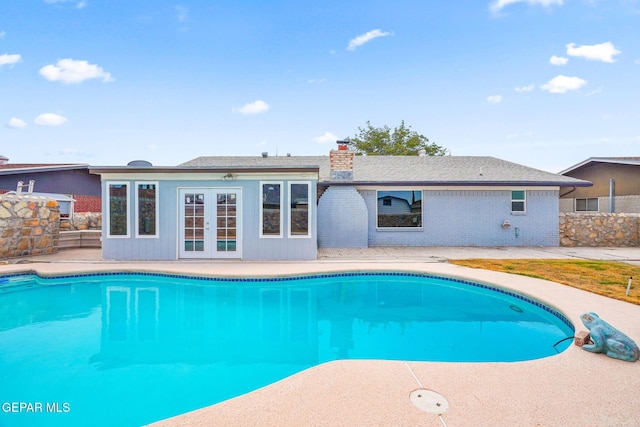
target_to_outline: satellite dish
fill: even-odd
[[[133,160],[128,163],[127,166],[134,167],[147,167],[154,166],[149,161],[143,160]]]

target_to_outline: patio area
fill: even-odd
[[[636,426],[640,417],[640,407],[637,403],[640,386],[640,362],[630,363],[587,352],[572,344],[568,349],[559,355],[533,361],[505,363],[444,363],[401,361],[339,361],[322,364],[245,395],[158,423],[153,426],[245,426],[441,426],[443,421],[449,426]],[[21,271],[35,271],[44,275],[115,270],[122,271],[150,271],[199,275],[240,276],[272,276],[345,271],[384,270],[422,272],[494,284],[527,294],[563,312],[573,323],[577,331],[586,330],[578,316],[591,311],[640,343],[640,306],[603,297],[547,281],[501,273],[466,268],[446,263],[449,258],[566,258],[611,259],[635,263],[640,259],[640,249],[632,248],[435,248],[408,249],[404,251],[400,248],[375,248],[375,250],[322,251],[317,261],[303,262],[182,261],[158,263],[150,262],[117,263],[100,261],[99,250],[66,250],[54,255],[12,261],[0,267],[0,274]],[[411,391],[423,387],[435,390],[447,399],[450,408],[441,417],[418,410],[409,399]]]

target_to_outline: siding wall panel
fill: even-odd
[[[159,181],[158,189],[159,205],[159,238],[135,238],[135,215],[134,190],[135,180],[131,180],[131,198],[129,202],[130,238],[106,238],[107,223],[106,214],[103,223],[103,258],[111,260],[176,260],[178,252],[178,211],[179,207],[178,188],[242,188],[242,200],[240,216],[241,223],[242,259],[249,260],[284,260],[288,259],[303,260],[317,258],[315,205],[311,202],[310,238],[299,238],[289,239],[285,230],[281,239],[259,239],[260,220],[259,215],[259,181]],[[288,211],[288,197],[285,190],[285,197],[283,203],[284,226],[286,227]],[[316,184],[314,180],[311,186],[312,192],[310,200],[316,200],[315,190]],[[108,209],[108,200],[103,200],[103,213]],[[284,181],[286,190],[288,181]]]

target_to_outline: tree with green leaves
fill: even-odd
[[[392,131],[388,126],[378,127],[373,127],[368,120],[365,128],[359,127],[358,130],[360,132],[350,139],[352,149],[358,155],[419,155],[421,150],[424,150],[426,155],[431,156],[444,156],[448,150],[434,143],[429,143],[429,139],[413,130],[402,120],[401,124]]]

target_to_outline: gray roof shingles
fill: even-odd
[[[353,184],[403,184],[442,185],[527,185],[552,186],[590,186],[590,182],[540,170],[488,156],[354,156]],[[320,182],[331,183],[329,156],[317,156],[266,157],[258,156],[202,156],[184,163],[179,166],[202,167],[273,167],[319,166]]]

